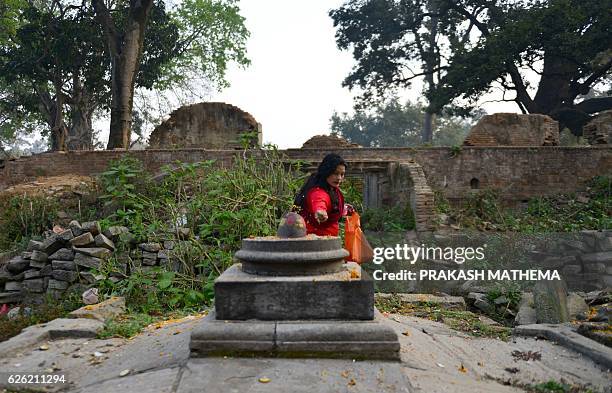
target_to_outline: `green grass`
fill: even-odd
[[[479,320],[478,315],[469,311],[458,311],[441,309],[437,303],[430,302],[404,303],[397,296],[393,296],[389,298],[376,300],[376,306],[380,311],[423,318],[438,322],[441,322],[453,329],[464,332],[476,337],[485,337],[501,339],[505,341],[510,337],[511,329],[503,326],[490,326]]]
[[[141,332],[143,328],[159,320],[159,317],[154,317],[148,314],[140,313],[129,313],[106,321],[103,330],[98,333],[97,338],[102,339],[106,339],[116,337],[130,338],[135,336]]]

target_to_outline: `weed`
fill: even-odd
[[[6,196],[0,199],[0,227],[3,229],[0,232],[0,250],[7,250],[16,249],[19,243],[26,244],[28,239],[39,235],[52,226],[54,220],[57,216],[57,212],[59,208],[58,202],[53,199],[40,196],[28,196],[24,194],[23,196],[18,195]]]
[[[102,339],[106,339],[116,337],[130,338],[140,333],[144,327],[149,325],[157,320],[156,318],[148,314],[136,312],[132,310],[131,311],[116,318],[105,321],[104,328],[97,334],[97,338]]]

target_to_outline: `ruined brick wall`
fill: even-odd
[[[583,127],[583,135],[585,139],[587,139],[588,143],[592,145],[603,144],[612,144],[612,110],[602,112]]]
[[[252,115],[230,104],[205,102],[182,107],[171,113],[170,118],[155,128],[149,139],[149,148],[153,149],[176,148],[196,148],[217,149],[240,148],[240,134],[247,132],[253,132],[257,134],[251,146],[262,145],[262,128]]]
[[[559,145],[559,129],[558,122],[546,115],[536,114],[496,113],[495,114],[483,116],[471,129],[464,142],[465,146],[554,146]]]
[[[480,188],[494,188],[501,191],[502,197],[510,201],[521,201],[534,196],[549,195],[577,190],[589,179],[596,175],[609,175],[612,171],[612,148],[609,144],[590,147],[496,147],[492,148],[478,147],[463,147],[459,153],[453,156],[451,148],[382,148],[378,149],[360,148],[332,150],[343,156],[349,164],[349,172],[385,171],[390,162],[413,160],[421,166],[430,188],[442,190],[449,199],[463,199],[472,189],[471,184],[473,179],[477,180]],[[42,176],[51,176],[72,173],[82,175],[100,174],[107,167],[110,160],[119,158],[127,153],[122,151],[81,151],[62,153],[47,153],[4,162],[4,167],[0,169],[0,189]],[[130,155],[143,161],[145,168],[154,173],[159,171],[162,166],[176,161],[193,162],[214,159],[228,166],[237,151],[226,150],[182,149],[178,150],[154,150],[130,151]],[[330,150],[291,149],[284,151],[289,157],[318,163]]]

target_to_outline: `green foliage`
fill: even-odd
[[[511,332],[509,328],[497,326],[490,326],[480,321],[477,314],[467,311],[444,310],[440,305],[434,302],[425,302],[411,303],[403,302],[399,296],[395,295],[388,298],[378,298],[376,301],[376,306],[380,311],[424,318],[443,323],[456,330],[462,331],[477,337],[489,337],[507,340],[510,336]]]
[[[425,109],[422,105],[408,102],[402,105],[396,96],[383,103],[377,104],[372,110],[357,109],[353,115],[334,113],[330,119],[332,135],[338,135],[354,143],[368,147],[396,147],[421,145],[421,132],[423,128]],[[441,146],[461,143],[469,130],[469,121],[462,120],[456,117],[443,115],[435,117],[433,124],[433,144]]]
[[[129,227],[138,240],[157,241],[169,239],[182,239],[169,254],[177,262],[180,272],[170,272],[161,267],[145,270],[133,264],[132,256],[125,249],[120,254],[122,259],[113,258],[100,268],[100,273],[108,278],[99,283],[102,293],[125,296],[128,305],[140,313],[158,313],[165,310],[196,309],[211,302],[213,295],[213,280],[232,263],[232,255],[239,249],[241,240],[245,237],[275,235],[280,216],[290,210],[293,198],[303,180],[299,163],[290,166],[277,150],[270,148],[250,154],[237,155],[234,165],[222,168],[213,161],[194,163],[177,162],[163,168],[163,178],[156,183],[142,173],[140,162],[131,158],[125,158],[111,163],[109,169],[102,174],[101,181],[106,194],[102,197],[111,206],[117,206],[114,212],[104,220],[104,225],[121,224]],[[111,278],[123,263],[127,263],[131,273],[127,278],[116,283]],[[185,238],[184,229],[188,229],[192,236]]]
[[[143,328],[156,321],[154,317],[145,313],[139,313],[131,310],[130,309],[126,315],[105,321],[104,328],[97,334],[97,338],[102,339],[106,339],[116,337],[130,338],[141,332]]]
[[[363,181],[359,179],[355,178],[346,178],[342,184],[341,189],[345,199],[345,203],[352,205],[359,214],[364,211],[363,202]]]
[[[405,231],[415,229],[415,219],[411,208],[408,205],[404,207],[398,206],[390,208],[370,208],[364,211],[361,217],[362,229],[373,231],[390,232]]]
[[[30,314],[23,313],[24,306],[22,306],[22,312],[15,318],[9,320],[6,314],[0,316],[0,343],[20,333],[25,328],[32,325],[48,322],[54,319],[66,317],[68,313],[82,306],[80,297],[73,294],[69,294],[61,299],[57,300],[49,296],[39,305],[32,305]]]
[[[483,230],[514,231],[524,233],[553,232],[572,232],[590,229],[595,230],[608,229],[612,227],[612,197],[611,178],[604,176],[593,177],[587,184],[585,191],[580,197],[572,194],[533,198],[529,200],[525,211],[514,211],[503,207],[497,191],[488,189],[472,193],[460,209],[451,210],[450,214],[453,219],[465,227]]]
[[[0,229],[0,250],[7,250],[14,249],[19,243],[23,243],[29,239],[38,236],[51,227],[56,216],[59,206],[56,200],[42,196],[35,195],[31,196],[23,195],[7,195],[0,198]]]
[[[478,106],[478,99],[498,87],[504,99],[510,94],[524,112],[549,114],[575,132],[590,118],[588,114],[610,108],[610,100],[588,99],[579,103],[580,97],[605,79],[611,69],[609,35],[611,19],[609,2],[596,0],[527,1],[445,0],[430,2],[420,1],[352,0],[329,12],[336,28],[336,41],[340,49],[351,50],[357,64],[344,81],[344,86],[361,89],[360,105],[369,105],[383,101],[390,92],[410,87],[415,80],[422,80],[429,113],[440,113],[445,109],[465,115]],[[528,78],[532,71],[542,75],[535,90]]]

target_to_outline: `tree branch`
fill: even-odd
[[[103,28],[107,41],[112,58],[116,56],[120,53],[119,38],[114,21],[110,13],[103,0],[92,0],[92,5],[96,14],[96,18]]]

